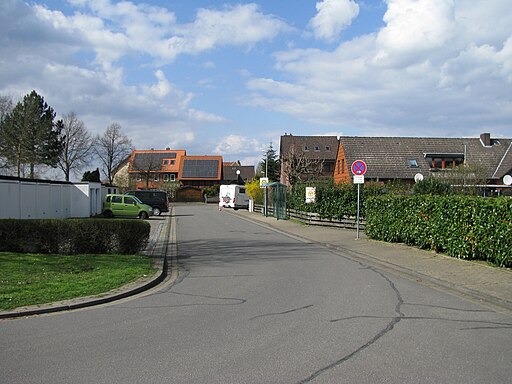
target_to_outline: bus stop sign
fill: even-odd
[[[353,174],[357,176],[360,176],[365,174],[367,170],[367,166],[365,162],[362,160],[357,160],[353,162],[351,168]]]

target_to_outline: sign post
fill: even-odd
[[[354,176],[354,184],[357,184],[357,210],[356,235],[356,239],[359,239],[359,233],[360,211],[360,185],[364,183],[364,174],[366,173],[367,169],[366,163],[362,160],[357,160],[352,163],[351,169]]]

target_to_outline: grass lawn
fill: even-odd
[[[7,310],[22,306],[41,304],[84,296],[97,295],[119,287],[146,275],[152,275],[154,271],[150,257],[142,255],[74,255],[70,256],[35,254],[22,254],[6,252],[0,252],[0,310]]]

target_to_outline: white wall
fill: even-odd
[[[89,217],[101,214],[103,197],[108,193],[117,193],[117,187],[105,187],[98,183],[79,183],[75,184],[63,182],[51,182],[39,180],[31,180],[6,177],[0,177],[0,218],[11,218],[26,219],[37,218],[41,219],[48,218]]]

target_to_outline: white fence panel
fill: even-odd
[[[32,219],[80,217],[89,217],[101,214],[102,202],[106,193],[117,193],[117,187],[105,187],[98,183],[79,183],[75,184],[64,182],[52,182],[40,180],[34,180],[20,179],[12,177],[0,176],[0,218]]]
[[[20,183],[17,181],[6,180],[4,181],[0,181],[0,196],[1,200],[0,205],[0,218],[19,218],[20,212]]]
[[[20,211],[19,218],[24,219],[33,219],[37,218],[37,184],[29,182],[20,182]]]

